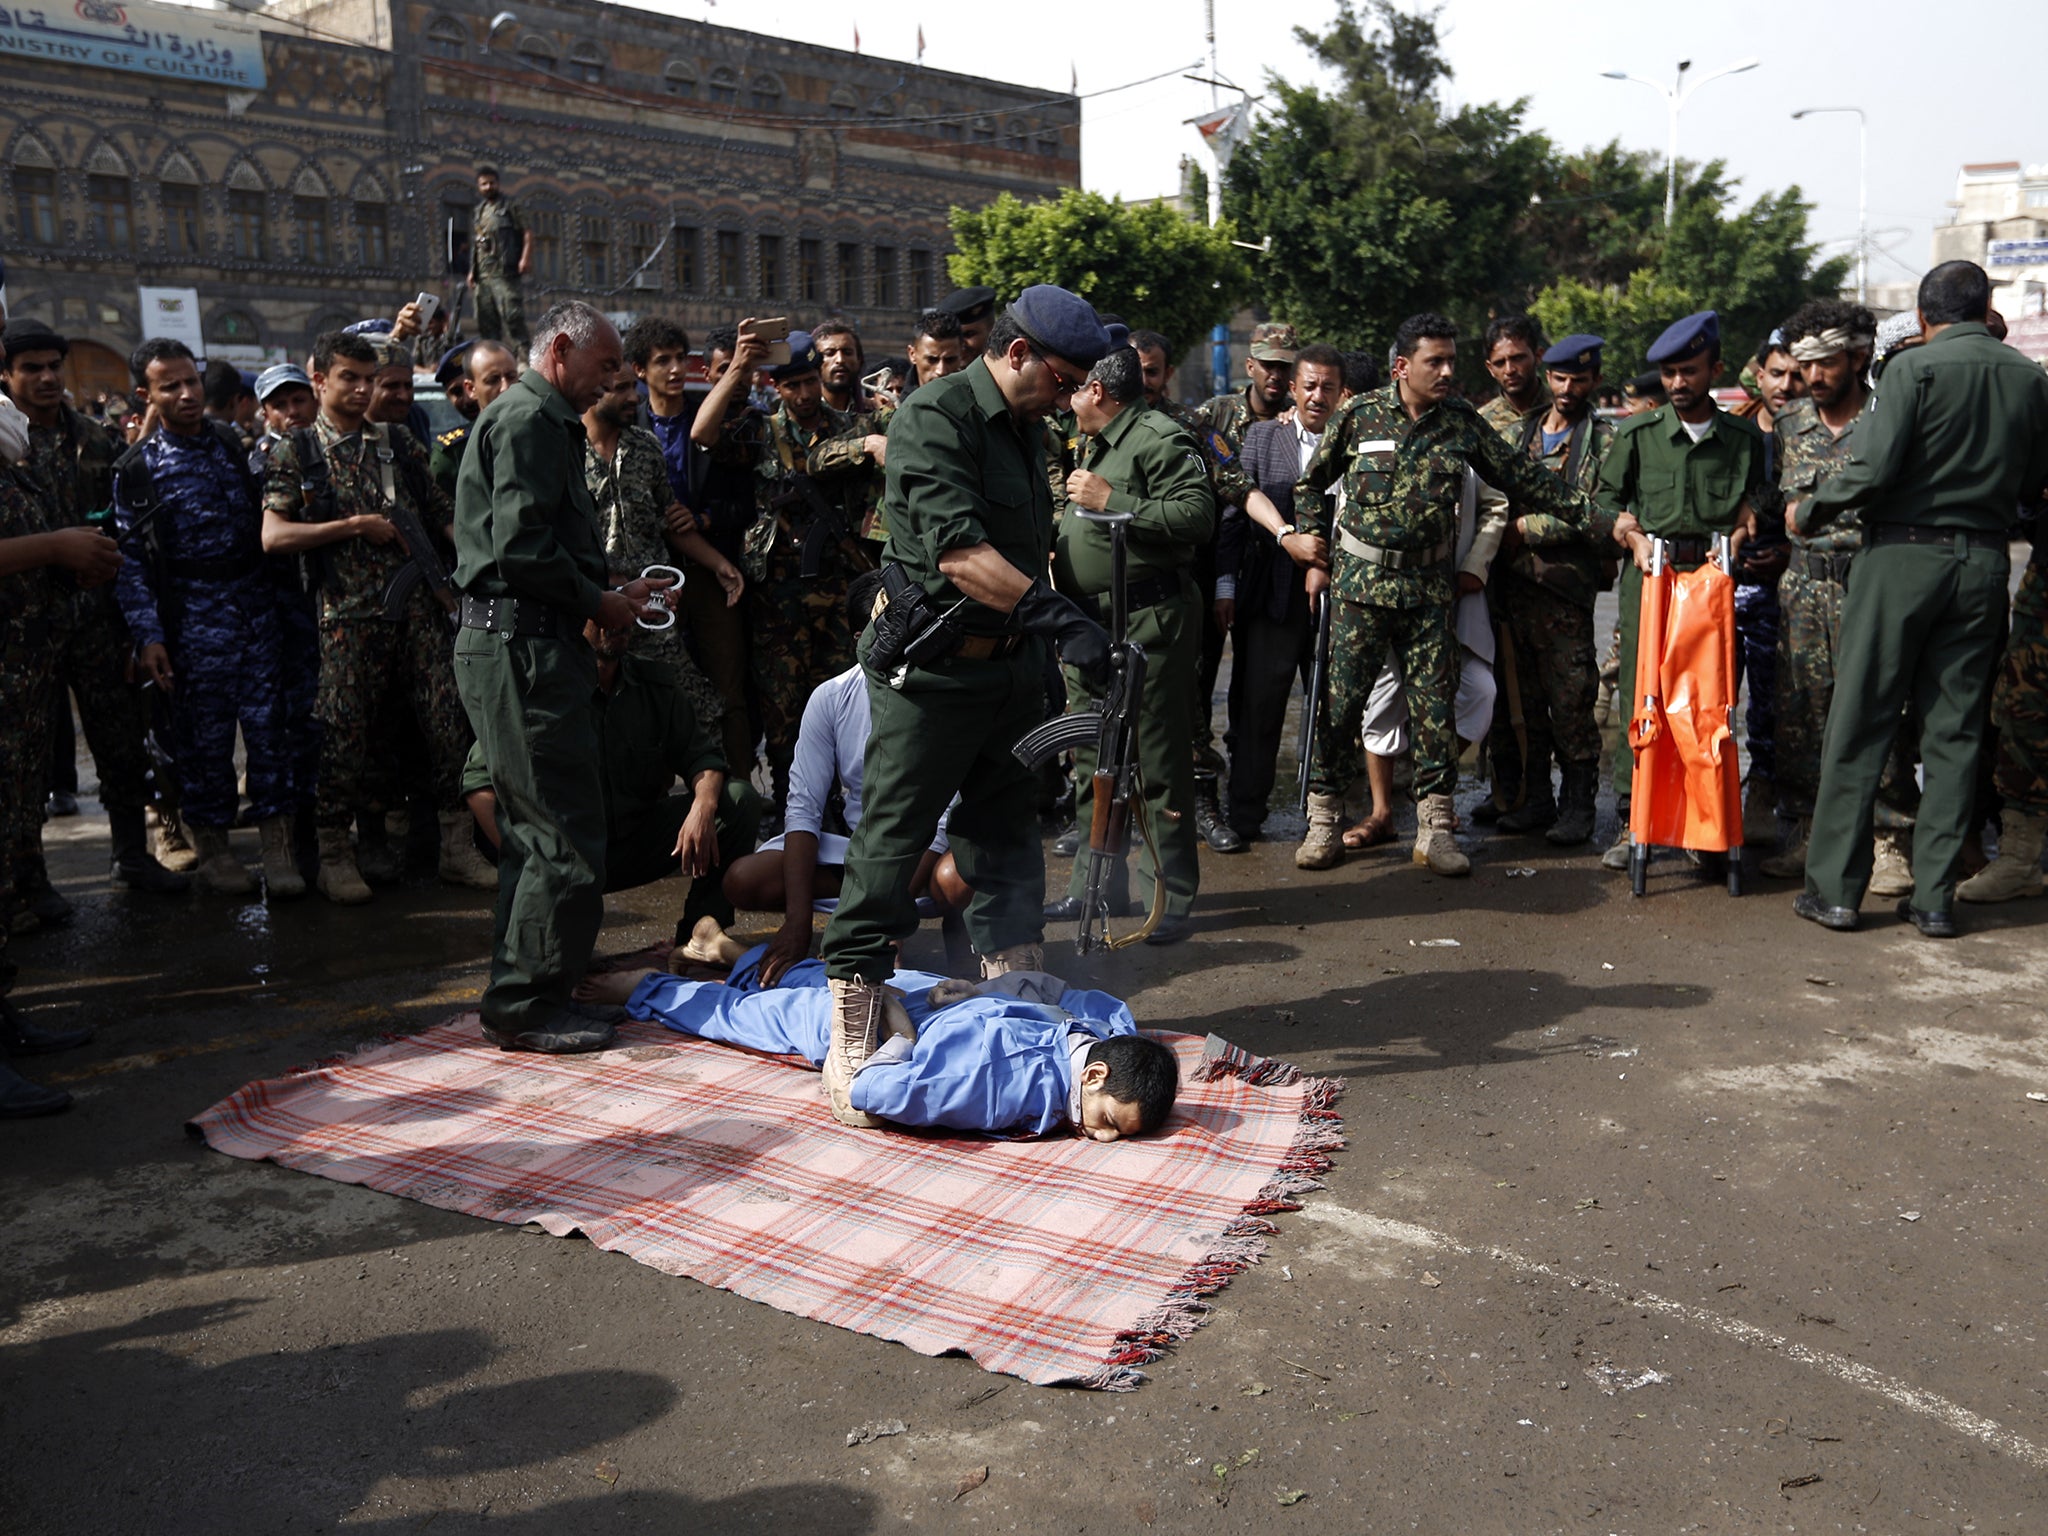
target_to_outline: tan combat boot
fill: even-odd
[[[822,1069],[823,1083],[833,1116],[841,1123],[854,1128],[871,1128],[880,1123],[875,1118],[853,1107],[849,1098],[853,1078],[878,1047],[886,1019],[889,991],[885,986],[862,979],[830,978],[829,985],[833,1003],[832,1022]]]
[[[159,808],[157,812],[157,825],[155,829],[155,857],[160,865],[173,872],[189,873],[197,867],[198,857],[190,842],[177,811],[167,808]]]
[[[1303,840],[1297,849],[1294,861],[1299,870],[1320,870],[1336,867],[1344,861],[1345,853],[1340,829],[1343,817],[1343,799],[1340,795],[1311,792],[1308,798],[1308,828]]]
[[[1470,873],[1471,861],[1457,846],[1453,833],[1455,814],[1452,795],[1439,793],[1426,796],[1418,809],[1418,833],[1412,856],[1413,862],[1443,876],[1464,876]]]
[[[1892,898],[1911,894],[1915,886],[1909,855],[1911,833],[1900,830],[1885,829],[1875,832],[1873,871],[1867,888],[1871,895]]]
[[[1956,893],[1961,899],[1975,903],[1989,903],[2043,895],[2044,885],[2041,857],[2048,830],[2048,814],[2023,815],[2009,807],[2001,813],[2002,829],[1997,858],[1975,875],[1959,884]]]
[[[268,897],[278,899],[303,897],[307,888],[294,856],[293,818],[289,813],[264,819],[259,823],[264,881]]]
[[[319,864],[316,883],[321,893],[337,904],[349,905],[366,903],[372,899],[373,893],[360,874],[346,827],[323,827],[318,830],[318,848]]]
[[[1776,854],[1761,860],[1758,866],[1760,873],[1771,878],[1800,878],[1804,873],[1812,822],[1810,815],[1798,818],[1786,836],[1782,850]]]
[[[1008,947],[993,954],[979,957],[982,979],[988,980],[1014,972],[1044,972],[1044,956],[1042,944],[1020,944]]]
[[[187,829],[197,860],[193,878],[199,890],[224,895],[245,895],[253,893],[256,888],[255,880],[245,865],[230,850],[227,829],[189,825]]]
[[[438,876],[443,881],[480,890],[496,891],[499,883],[498,870],[482,857],[475,847],[472,835],[473,819],[467,811],[443,812],[439,816],[440,846]]]

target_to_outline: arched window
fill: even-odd
[[[916,131],[924,131],[928,130],[929,109],[921,103],[911,103],[905,107],[903,114],[909,126]]]
[[[464,56],[469,42],[468,32],[461,22],[452,17],[443,16],[435,19],[424,32],[427,50],[431,56],[445,59],[458,60]]]
[[[242,261],[264,261],[268,256],[266,191],[261,176],[248,161],[238,161],[227,179],[227,196],[231,255]]]
[[[594,42],[584,41],[578,43],[571,49],[568,74],[570,78],[589,84],[600,84],[604,78],[607,61],[604,53]]]
[[[875,97],[870,103],[868,109],[869,116],[875,118],[893,118],[896,114],[896,103],[894,98],[886,93]]]
[[[1049,126],[1040,126],[1036,136],[1036,144],[1037,152],[1040,156],[1055,157],[1061,153],[1062,147],[1061,135],[1057,128]]]
[[[14,148],[12,178],[14,189],[18,238],[25,244],[54,245],[58,243],[59,231],[57,178],[53,160],[45,146],[31,135],[23,134]]]
[[[101,141],[86,161],[86,186],[89,238],[93,251],[119,255],[132,254],[135,248],[131,169],[113,146]]]
[[[159,205],[163,214],[165,244],[168,254],[175,258],[197,258],[203,250],[201,202],[198,171],[184,155],[175,152],[167,157],[159,171]]]
[[[687,99],[695,96],[699,82],[699,75],[695,65],[683,60],[672,60],[664,68],[664,84],[666,93],[676,98]]]
[[[517,51],[523,61],[532,67],[552,72],[558,56],[555,46],[545,37],[536,33],[529,33],[520,40]]]
[[[709,95],[712,102],[721,105],[729,105],[737,102],[740,82],[738,72],[728,66],[720,65],[711,70],[708,83]]]
[[[996,137],[996,125],[992,118],[985,116],[978,116],[971,121],[970,126],[971,135],[975,143],[993,143]]]
[[[752,75],[749,80],[750,102],[754,110],[771,112],[780,110],[784,93],[783,85],[775,74],[763,72]]]
[[[1008,125],[1008,148],[1019,153],[1026,152],[1028,148],[1027,123],[1022,119],[1012,119]]]
[[[205,328],[208,341],[221,345],[254,347],[260,345],[260,333],[257,323],[248,313],[238,310],[225,310],[216,315]]]
[[[312,266],[331,265],[333,254],[330,237],[332,215],[330,190],[317,172],[309,166],[301,169],[293,180],[291,216],[295,259]]]
[[[831,116],[839,118],[852,118],[858,113],[858,96],[849,86],[842,84],[833,89],[829,97],[828,108]]]
[[[351,196],[353,221],[358,241],[359,261],[365,267],[382,268],[390,264],[390,226],[389,201],[384,188],[375,178],[366,174],[358,180]]]

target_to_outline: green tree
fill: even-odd
[[[1613,378],[1636,372],[1648,346],[1674,319],[1706,307],[1693,290],[1662,278],[1654,268],[1644,267],[1631,274],[1625,283],[1592,284],[1575,277],[1562,277],[1538,294],[1528,310],[1551,338],[1589,332],[1606,340],[1606,373]]]
[[[949,220],[958,253],[948,256],[948,271],[956,285],[986,285],[1010,296],[1033,284],[1050,283],[1070,289],[1136,328],[1150,328],[1166,336],[1176,356],[1236,310],[1249,294],[1250,273],[1228,222],[1210,228],[1161,203],[1127,204],[1070,188],[1057,199],[1028,205],[1006,193],[979,211],[953,207]]]

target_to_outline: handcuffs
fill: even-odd
[[[673,628],[676,622],[675,602],[682,588],[685,578],[681,570],[670,565],[650,564],[640,573],[642,579],[652,579],[665,576],[671,578],[671,585],[650,591],[645,601],[648,611],[661,615],[658,623],[644,613],[635,620],[641,628],[658,633]]]

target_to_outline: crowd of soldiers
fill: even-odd
[[[925,894],[944,891],[985,976],[1042,968],[1046,924],[1124,915],[1136,898],[1151,945],[1188,934],[1204,850],[1228,856],[1267,833],[1293,682],[1312,687],[1298,868],[1323,871],[1394,836],[1393,785],[1404,762],[1415,807],[1414,863],[1448,877],[1471,869],[1453,796],[1464,750],[1481,743],[1493,790],[1469,819],[1569,848],[1595,835],[1603,684],[1595,601],[1621,577],[1607,710],[1627,715],[1640,583],[1654,560],[1695,569],[1727,538],[1747,680],[1750,816],[1783,839],[1763,870],[1806,879],[1795,909],[1829,927],[1852,927],[1867,888],[1928,934],[1953,932],[1952,902],[2038,894],[2048,792],[2048,597],[2037,553],[2007,624],[2007,548],[2048,476],[2048,375],[1994,340],[1983,272],[1958,262],[1930,274],[1918,315],[1887,323],[1838,300],[1806,304],[1744,366],[1750,405],[1723,411],[1712,391],[1725,366],[1712,311],[1673,322],[1614,412],[1597,335],[1548,342],[1526,316],[1496,319],[1481,342],[1496,394],[1478,409],[1459,391],[1457,328],[1431,313],[1405,320],[1385,361],[1256,326],[1244,388],[1190,408],[1172,398],[1173,344],[1056,287],[950,294],[873,373],[854,326],[744,320],[704,338],[702,395],[690,336],[661,316],[618,330],[586,304],[555,305],[528,336],[518,289],[527,242],[487,170],[472,272],[484,334],[462,343],[417,309],[318,337],[308,359],[231,388],[175,341],[147,339],[132,357],[138,410],[119,435],[64,400],[65,338],[27,316],[7,323],[0,423],[0,579],[8,587],[0,682],[22,727],[0,742],[0,939],[70,920],[41,860],[41,823],[72,753],[71,697],[97,766],[118,883],[150,893],[257,891],[227,833],[255,826],[266,895],[361,903],[404,872],[416,810],[435,817],[438,876],[499,894],[483,1028],[505,1049],[601,1049],[617,1011],[579,998],[608,891],[677,872],[693,877],[678,958],[730,960],[732,867],[778,826],[813,695],[858,667],[850,801],[824,955],[837,1021],[824,1079],[836,1114],[853,1118],[846,1085],[895,1019],[885,984]],[[1118,707],[1116,657],[1129,641],[1148,661],[1134,717],[1136,846],[1092,885],[1108,780],[1083,746],[1066,791],[1011,750],[1050,714]],[[467,421],[429,440],[411,392],[423,364]],[[1069,819],[1053,850],[1076,860],[1068,893],[1047,902],[1041,816]],[[14,1055],[79,1044],[1,1004]],[[0,1114],[48,1113],[64,1097],[8,1074]],[[1966,843],[1995,809],[1999,856],[1959,885]],[[1629,752],[1612,758],[1622,831],[1602,862],[1628,867]],[[1226,647],[1233,661],[1219,752],[1212,699]],[[1345,798],[1364,771],[1371,812],[1347,827]]]

